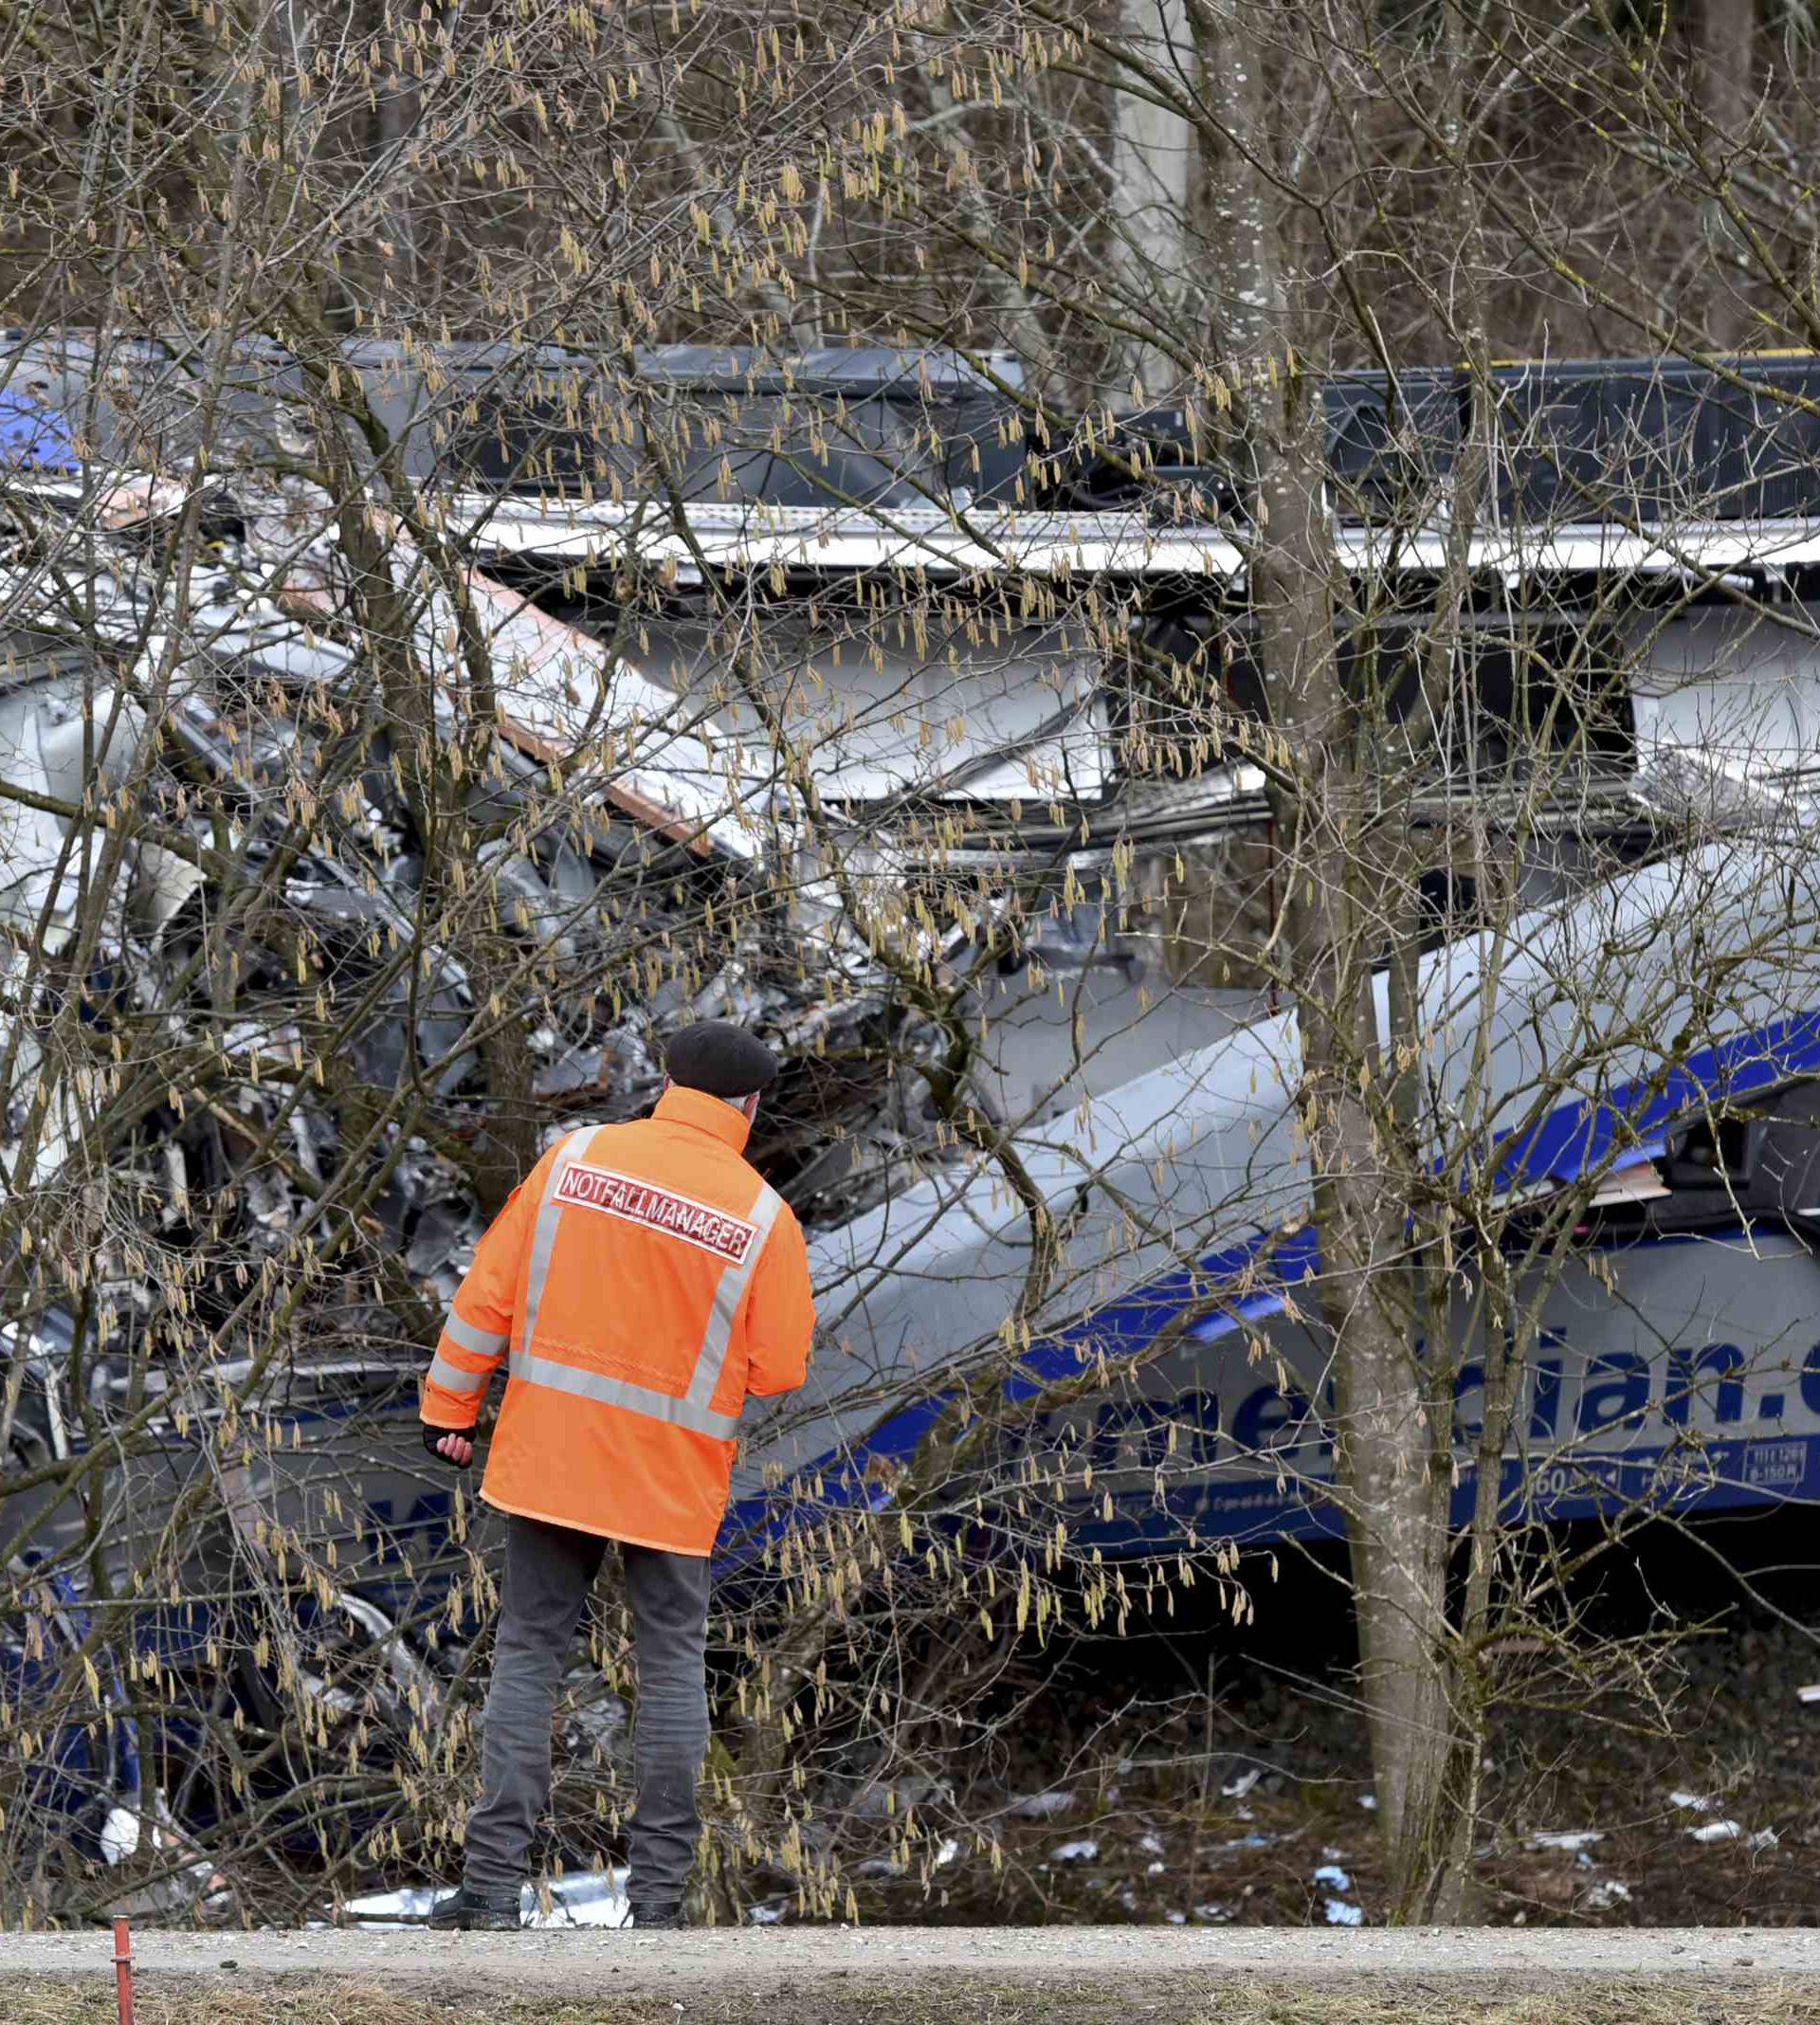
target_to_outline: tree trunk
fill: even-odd
[[[1434,1396],[1443,1357],[1424,1358],[1399,1186],[1385,1187],[1387,1164],[1396,1161],[1369,1092],[1374,1068],[1393,1047],[1377,1030],[1372,973],[1385,943],[1413,937],[1415,922],[1386,906],[1379,891],[1378,847],[1367,829],[1371,783],[1354,760],[1356,705],[1341,682],[1328,586],[1326,514],[1320,488],[1322,438],[1318,389],[1294,369],[1284,374],[1281,411],[1253,429],[1260,508],[1269,532],[1253,569],[1261,649],[1273,716],[1302,760],[1301,779],[1275,796],[1279,833],[1289,838],[1287,928],[1321,1268],[1320,1307],[1335,1360],[1338,1480],[1346,1502],[1364,1701],[1391,1872],[1390,1915],[1399,1921],[1458,1918],[1462,1878],[1448,1855],[1447,1789],[1456,1732],[1446,1606],[1448,1474],[1435,1463],[1447,1441],[1450,1387]]]
[[[1132,78],[1117,91],[1114,159],[1116,224],[1123,247],[1122,267],[1138,300],[1154,304],[1179,297],[1188,283],[1187,221],[1197,137],[1189,120],[1168,105],[1157,102]],[[1167,80],[1186,82],[1193,65],[1184,0],[1123,0],[1122,38],[1133,54]],[[1142,344],[1135,346],[1129,361],[1132,377],[1147,399],[1158,399],[1174,390],[1180,373],[1164,351]],[[1163,329],[1177,326],[1175,318],[1153,314],[1147,320]]]
[[[1704,0],[1700,13],[1697,90],[1707,127],[1706,149],[1709,161],[1721,171],[1742,147],[1755,95],[1754,65],[1756,32],[1756,0]],[[1738,293],[1738,279],[1750,272],[1750,263],[1741,258],[1735,229],[1717,203],[1709,206],[1709,232],[1715,254],[1709,283],[1710,295],[1707,321],[1712,344],[1730,349],[1748,342],[1754,320],[1747,301]]]
[[[1265,115],[1262,63],[1247,9],[1230,0],[1199,10],[1207,90],[1225,136],[1212,179],[1222,329],[1222,374],[1232,389],[1233,437],[1255,502],[1249,581],[1270,720],[1287,743],[1270,795],[1284,856],[1286,952],[1301,1044],[1301,1106],[1308,1140],[1320,1256],[1320,1320],[1331,1343],[1336,1386],[1338,1489],[1346,1508],[1365,1702],[1395,1922],[1459,1917],[1464,1879],[1448,1827],[1448,1775],[1458,1760],[1446,1593],[1451,1391],[1425,1357],[1393,1140],[1374,1085],[1395,1043],[1377,1031],[1373,969],[1417,927],[1411,910],[1394,904],[1407,834],[1375,803],[1371,726],[1341,673],[1333,590],[1339,576],[1325,490],[1325,429],[1319,384],[1302,346],[1304,318],[1271,190],[1256,165],[1277,158]],[[1276,106],[1294,102],[1281,82]]]
[[[1742,137],[1754,97],[1753,74],[1756,27],[1756,0],[1703,0],[1700,21],[1699,86],[1703,110],[1721,144],[1735,148]]]

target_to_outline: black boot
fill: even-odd
[[[631,1925],[635,1930],[643,1932],[682,1929],[686,1925],[681,1906],[676,1903],[642,1903],[634,1901],[630,1903]]]
[[[427,1924],[431,1930],[488,1931],[515,1931],[520,1927],[520,1888],[477,1888],[464,1884],[434,1905]]]

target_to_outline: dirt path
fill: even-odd
[[[696,2016],[780,2016],[787,1998],[798,2019],[843,2014],[828,2000],[893,1989],[918,1994],[918,2012],[941,1991],[1080,1998],[1110,2016],[1238,2016],[1217,2000],[1223,1988],[1367,1982],[1383,1994],[1398,1984],[1419,1997],[1440,1984],[1478,2007],[1494,1994],[1672,1980],[1820,1997],[1820,1929],[1610,1929],[1591,1931],[1225,1929],[1052,1927],[1042,1929],[741,1930],[643,1937],[597,1930],[499,1936],[342,1932],[136,1933],[133,1946],[140,1988],[147,1993],[271,1990],[327,1976],[410,2000],[683,1999]],[[110,1937],[100,1932],[0,1935],[0,1985],[19,1977],[72,1987],[112,1976]],[[930,2016],[999,2015],[962,2007]],[[1761,2015],[1820,2017],[1820,2008]]]

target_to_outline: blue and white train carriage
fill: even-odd
[[[1443,945],[1422,966],[1426,1153],[1459,1184],[1461,1224],[1497,1230],[1525,1299],[1540,1298],[1502,1468],[1511,1514],[1562,1519],[1638,1500],[1707,1505],[1820,1498],[1820,958],[1812,929],[1820,869],[1758,838],[1669,857],[1515,921],[1492,964],[1486,935]],[[1030,1221],[991,1165],[934,1176],[812,1246],[826,1327],[808,1391],[751,1427],[724,1553],[737,1566],[790,1508],[831,1499],[884,1505],[969,1380],[1045,1475],[1069,1474],[1083,1540],[1129,1553],[1205,1540],[1337,1530],[1331,1477],[1333,1353],[1314,1299],[1320,1266],[1307,1150],[1294,1124],[1299,1039],[1292,1015],[1249,1022],[1018,1136],[1018,1150],[1061,1234],[1050,1286],[1015,1345],[1004,1335],[1031,1265]],[[1483,1372],[1475,1282],[1461,1268],[1451,1341],[1431,1351],[1454,1365],[1462,1517],[1470,1497]]]

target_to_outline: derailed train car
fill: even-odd
[[[1492,978],[1488,936],[1446,943],[1423,963],[1423,1030],[1448,1037],[1427,1072],[1435,1161],[1462,1175],[1462,1216],[1494,1217],[1537,1324],[1526,1333],[1500,1496],[1512,1520],[1566,1518],[1626,1504],[1688,1505],[1820,1497],[1820,958],[1787,932],[1819,899],[1814,868],[1734,842],[1647,865],[1514,924]],[[813,1257],[834,1316],[806,1399],[782,1405],[746,1441],[746,1467],[816,1494],[882,1504],[966,1385],[1060,1481],[1073,1471],[1081,1541],[1123,1552],[1333,1529],[1334,1359],[1312,1295],[1321,1267],[1307,1160],[1290,1097],[1300,1074],[1294,1020],[1277,1014],[1113,1090],[1019,1141],[1025,1165],[1065,1239],[1028,1348],[997,1339],[1031,1266],[1028,1212],[984,1165],[963,1180],[936,1177],[815,1244]],[[1456,1372],[1461,1516],[1469,1506],[1483,1356],[1478,1290],[1463,1268],[1449,1342],[1429,1347]],[[1696,920],[1714,971],[1731,978],[1720,1003],[1699,1004],[1673,939]],[[771,1507],[754,1474],[728,1549],[733,1562],[764,1541]],[[1471,1093],[1487,1120],[1465,1169],[1447,1126]],[[1532,1232],[1567,1197],[1572,1228],[1546,1247]]]
[[[779,1526],[847,1498],[888,1507],[966,1382],[1002,1420],[996,1455],[1092,1482],[1068,1515],[1078,1540],[1120,1554],[1331,1528],[1332,1358],[1305,1294],[1321,1263],[1287,1095],[1298,1076],[1295,1030],[1247,994],[1181,991],[1139,1017],[1140,979],[1125,975],[1094,1001],[1092,1076],[1062,1077],[1063,1099],[1019,1130],[1018,1145],[1068,1239],[1026,1341],[998,1338],[1031,1266],[1026,1216],[988,1168],[940,1170],[815,1244],[826,1335],[809,1393],[753,1420],[719,1565],[744,1577]],[[1502,1206],[1575,1195],[1585,1224],[1564,1262],[1529,1269],[1543,1301],[1502,1474],[1506,1510],[1545,1520],[1636,1502],[1688,1505],[1820,1496],[1820,1385],[1806,1150],[1820,985],[1796,964],[1744,962],[1759,937],[1786,951],[1787,933],[1761,910],[1787,853],[1738,843],[1647,866],[1524,919],[1493,1011],[1478,1011],[1479,941],[1444,943],[1424,968],[1433,1012],[1455,1012],[1456,1047],[1434,1074],[1438,1105],[1485,1018],[1495,1031],[1485,1153]],[[304,1693],[326,1720],[410,1722],[441,1690],[428,1637],[461,1567],[455,1492],[416,1450],[414,1371],[333,1356],[277,1372],[253,1407],[278,1439],[210,1488],[187,1550],[196,1596],[220,1595],[232,1566],[241,1601],[292,1644]],[[638,501],[591,500],[575,435],[549,413],[524,438],[500,433],[476,551],[530,595],[582,556],[694,564],[825,579],[914,565],[951,578],[998,566],[975,535],[1014,496],[1024,459],[1006,433],[1010,405],[956,375],[994,438],[983,462],[944,456],[887,497],[877,463],[784,470],[755,437],[719,499],[718,459],[691,472],[687,543],[662,514],[641,530]],[[977,709],[992,747],[934,776],[915,721],[852,745],[825,786],[856,818],[915,792],[1003,806],[1028,796],[1031,765],[1077,790],[1094,850],[1138,826],[1242,816],[1245,780],[1185,782],[1189,814],[1158,813],[1118,772],[1089,670],[1035,638],[1018,662],[1044,708],[993,689]],[[1798,763],[1812,742],[1802,721],[1770,752],[1749,681],[1688,685],[1725,614],[1705,611],[1640,654],[1624,795],[1699,766],[1760,816],[1762,779]],[[1184,484],[1182,463],[1117,501],[1118,474],[1074,473],[1069,509],[997,529],[1023,567],[1227,584],[1241,567],[1228,525],[1156,518],[1156,493]],[[100,1566],[124,1571],[213,1465],[202,1434],[220,1428],[225,1393],[193,1391],[149,1422],[150,1452],[101,1469]],[[27,1366],[10,1436],[18,1468],[77,1452],[129,1404],[104,1360],[90,1360],[84,1401],[64,1397],[57,1344],[13,1346]],[[1494,522],[1473,550],[1486,571],[1684,572],[1687,548],[1594,522],[1514,541]],[[230,1695],[253,1708],[276,1690],[246,1625],[149,1603],[135,1612],[144,1649],[213,1693],[211,1652],[231,1655]],[[92,1595],[64,1572],[35,1597],[6,1661],[19,1700],[41,1645],[68,1654],[85,1638]],[[1710,923],[1712,959],[1742,965],[1689,1050],[1669,955],[1681,921]],[[1712,568],[1774,573],[1820,556],[1808,527],[1702,537]],[[21,1555],[82,1560],[96,1506],[13,1502]],[[141,1779],[139,1739],[120,1724],[115,1763],[56,1759],[73,1805]],[[1471,1287],[1453,1324],[1465,1513],[1479,1374]],[[687,610],[664,620],[654,688],[686,686],[697,637]],[[1016,1026],[997,1094],[1016,1116],[1026,1052],[1048,1074],[1068,1049]],[[283,1563],[287,1536],[335,1547],[336,1582],[301,1596]],[[849,354],[828,381],[838,399],[868,372],[901,390],[902,374]],[[641,786],[677,795],[697,782],[671,753]],[[1737,764],[1712,764],[1738,699],[1748,701]],[[1345,536],[1361,573],[1375,567],[1373,531],[1356,521]],[[1633,952],[1609,1000],[1600,998],[1613,940]],[[670,358],[657,377],[719,372],[715,360]],[[884,394],[864,455],[891,447]],[[1769,709],[1795,693],[1772,671],[1762,678]],[[233,1797],[184,1794],[191,1819]],[[746,367],[720,378],[751,395]]]

